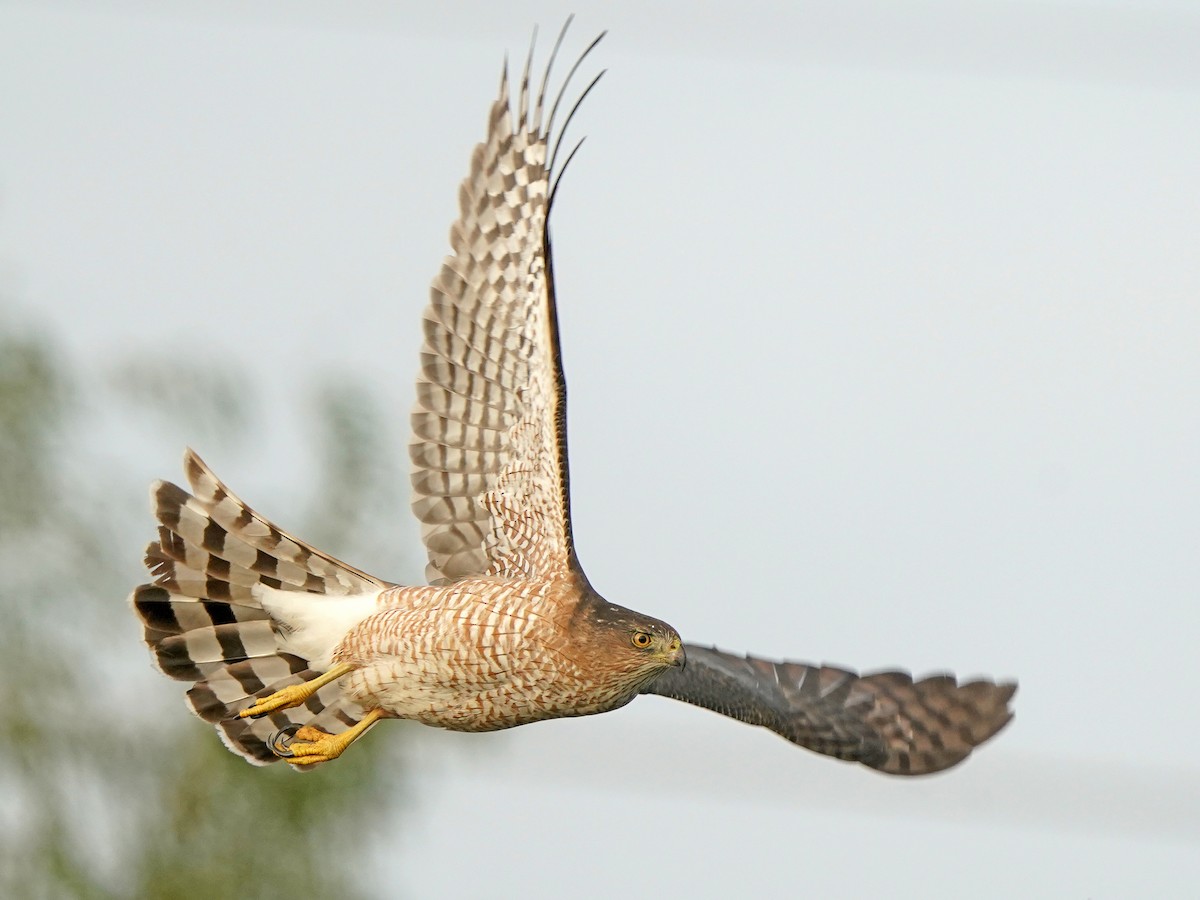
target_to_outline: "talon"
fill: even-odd
[[[268,741],[268,746],[275,755],[281,758],[290,759],[294,755],[290,748],[292,743],[296,738],[302,726],[292,724],[272,734]]]
[[[289,759],[299,762],[314,762],[336,757],[351,742],[342,736],[336,736],[325,732],[312,726],[305,726],[297,730],[287,746]]]
[[[352,671],[353,667],[346,664],[338,664],[323,674],[303,683],[285,687],[265,697],[257,699],[254,704],[238,713],[239,718],[259,718],[277,710],[299,706],[324,686]]]
[[[315,742],[333,736],[310,725],[306,725],[299,728],[294,734],[293,739],[305,742]]]
[[[305,764],[326,761],[339,755],[341,751],[333,752],[336,748],[336,743],[341,743],[337,737],[312,726],[303,726],[292,724],[274,733],[268,739],[268,745],[273,753],[277,756],[297,764]]]
[[[287,760],[293,765],[309,765],[328,761],[334,757],[329,757],[322,755],[310,756],[291,758]]]
[[[241,710],[238,714],[240,718],[260,718],[276,710],[297,706],[305,700],[311,693],[305,693],[306,685],[290,685],[264,698],[258,699],[253,706]]]
[[[274,754],[294,765],[308,765],[331,760],[340,756],[348,746],[357,739],[382,717],[382,713],[376,709],[368,711],[361,721],[341,734],[333,735],[309,725],[302,726],[292,725],[274,733],[267,744]]]

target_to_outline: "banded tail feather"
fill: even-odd
[[[301,653],[287,640],[292,627],[264,607],[264,599],[282,592],[328,596],[319,603],[354,605],[350,598],[376,595],[390,585],[309,546],[257,514],[226,487],[191,449],[185,452],[184,467],[192,493],[166,481],[151,487],[152,508],[160,524],[158,540],[147,547],[145,561],[154,582],[136,587],[130,599],[144,626],[144,638],[163,674],[192,684],[186,699],[197,716],[214,725],[227,747],[257,766],[278,760],[270,739],[282,730],[309,724],[333,735],[345,731],[362,719],[363,708],[344,697],[337,682],[324,686],[300,706],[276,711],[257,719],[238,719],[239,712],[284,687],[312,680],[329,664],[312,653]]]

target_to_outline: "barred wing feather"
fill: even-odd
[[[553,180],[553,109],[545,122],[546,82],[530,107],[529,66],[527,62],[514,115],[506,70],[490,114],[487,138],[472,154],[469,172],[460,189],[460,215],[450,232],[452,250],[434,281],[423,321],[424,335],[410,447],[415,509],[428,555],[427,576],[432,584],[486,574],[519,577],[547,576],[574,566],[569,516],[565,423],[565,389],[560,360],[547,227]]]
[[[688,644],[686,669],[669,671],[642,691],[701,706],[747,723],[762,726],[814,752],[862,764],[888,774],[917,775],[940,771],[960,763],[978,746],[999,732],[1013,718],[1009,706],[1017,685],[981,680],[961,684],[951,675],[934,675],[915,681],[908,673],[897,671],[879,672],[861,676],[845,669],[794,662],[777,662]]]

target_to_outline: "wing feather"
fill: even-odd
[[[671,670],[643,690],[707,708],[750,724],[763,726],[808,749],[844,760],[855,761],[888,774],[917,775],[940,771],[960,763],[977,746],[998,733],[1013,717],[1008,707],[1017,685],[980,680],[960,685],[952,675],[935,675],[916,681],[906,672],[890,671],[861,676],[845,669],[737,656],[716,649],[686,645],[687,665],[683,670]]]
[[[565,428],[565,389],[559,349],[547,226],[550,199],[553,116],[542,126],[551,65],[563,38],[560,34],[541,86],[531,104],[530,59],[526,61],[514,114],[506,63],[497,100],[492,104],[486,140],[476,147],[459,194],[460,217],[450,229],[452,252],[433,281],[424,319],[424,337],[410,445],[414,511],[420,521],[428,556],[427,574],[432,584],[486,574],[533,576],[565,571],[575,565],[571,538]]]

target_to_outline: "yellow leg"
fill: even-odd
[[[305,765],[328,761],[339,757],[349,745],[359,738],[377,721],[384,716],[380,709],[372,709],[355,725],[338,735],[332,735],[311,726],[305,726],[298,731],[292,741],[285,748],[274,744],[272,748],[278,755],[294,764]]]
[[[316,678],[301,684],[288,686],[264,698],[259,699],[254,705],[239,712],[240,718],[258,718],[276,710],[294,707],[300,705],[325,685],[353,671],[353,666],[340,663]]]

